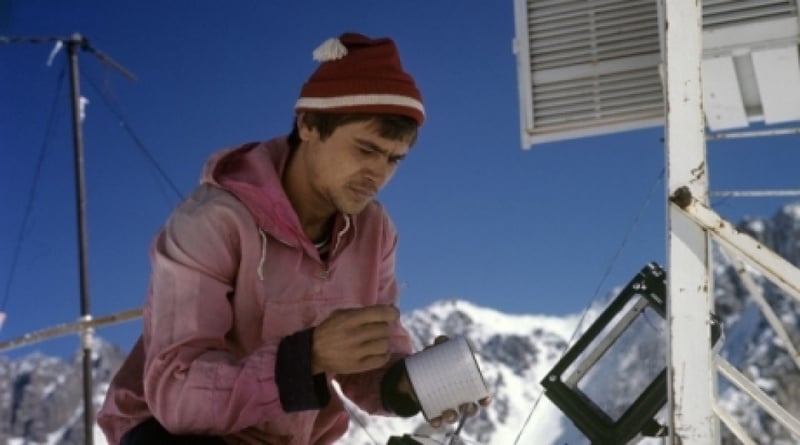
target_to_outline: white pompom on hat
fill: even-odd
[[[341,41],[337,38],[329,38],[313,51],[312,55],[314,60],[320,62],[324,62],[342,59],[347,53],[347,49]]]
[[[295,106],[296,111],[315,111],[341,114],[346,113],[393,114],[407,116],[413,119],[420,125],[424,122],[425,113],[421,95],[415,84],[414,79],[403,69],[397,48],[394,42],[388,38],[373,39],[357,33],[345,33],[338,37],[326,40],[313,53],[313,58],[321,63],[303,86],[298,100]]]

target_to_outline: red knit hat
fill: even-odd
[[[326,41],[313,52],[314,59],[322,63],[303,86],[298,100],[295,106],[295,111],[319,111],[329,113],[347,113],[394,114],[412,117],[421,126],[425,115],[421,95],[412,77],[403,70],[396,45],[390,38],[371,39],[357,33],[344,33],[338,39],[333,38]]]

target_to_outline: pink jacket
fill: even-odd
[[[314,245],[305,236],[297,217],[279,182],[290,152],[284,138],[216,153],[207,163],[200,186],[177,208],[156,237],[151,250],[152,274],[149,293],[144,309],[143,334],[112,382],[97,420],[111,444],[116,444],[127,430],[154,415],[170,432],[221,435],[231,444],[307,445],[332,443],[348,429],[348,415],[331,389],[331,400],[324,408],[287,412],[282,408],[275,372],[276,354],[281,339],[319,324],[335,309],[380,304],[395,305],[398,294],[395,273],[396,230],[381,206],[373,201],[360,215],[337,215],[334,242],[328,263],[321,261]],[[328,386],[334,377],[346,395],[369,413],[387,414],[382,407],[379,386],[386,369],[351,375],[327,375]],[[411,352],[408,334],[397,321],[392,338],[393,363]]]

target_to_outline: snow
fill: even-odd
[[[747,340],[753,337],[755,331],[759,328],[759,324],[763,318],[762,314],[756,302],[750,301],[745,307],[737,320],[736,329],[729,332],[726,331],[724,340],[725,344],[725,357],[732,363],[739,363],[750,353],[747,349],[748,342]]]
[[[28,441],[23,438],[9,438],[6,445],[59,445],[61,437],[64,432],[62,428],[48,435],[48,441],[40,444]],[[93,430],[94,438],[94,445],[109,445],[104,435],[98,426],[95,425]]]
[[[94,444],[97,445],[108,445],[108,443],[105,436],[100,429],[99,426],[95,425],[93,429],[94,439]]]
[[[793,203],[787,205],[783,207],[783,213],[792,218],[796,220],[800,220],[800,203]]]
[[[445,319],[452,311],[457,310],[464,313],[474,320],[480,320],[480,327],[492,328],[490,333],[504,335],[519,335],[526,336],[530,334],[530,326],[553,332],[564,338],[570,338],[575,331],[580,315],[555,316],[533,315],[514,315],[502,313],[489,308],[479,307],[465,300],[448,300],[431,306],[424,311],[434,316],[432,318]],[[423,311],[414,311],[411,315],[420,314]],[[485,333],[486,329],[481,329],[477,333]]]
[[[63,436],[69,427],[80,420],[83,411],[82,408],[77,408],[69,420],[60,428],[49,433],[46,441],[41,443],[32,442],[23,438],[12,438],[8,439],[7,445],[59,445]],[[108,442],[99,426],[95,422],[93,429],[93,433],[94,445],[108,445]]]
[[[505,314],[492,309],[477,306],[467,301],[455,299],[436,303],[429,307],[404,316],[404,324],[418,335],[453,335],[452,329],[467,337],[475,348],[475,354],[485,380],[493,395],[491,406],[482,409],[478,417],[467,420],[461,435],[464,443],[537,444],[563,443],[560,439],[568,432],[575,437],[583,437],[569,423],[561,413],[543,394],[539,382],[562,354],[567,341],[572,337],[580,318],[577,314],[564,317],[549,316]],[[388,442],[389,437],[417,433],[441,443],[449,443],[452,426],[434,430],[418,417],[410,419],[383,418],[367,415],[351,404],[347,404],[355,419],[346,437],[337,442],[342,445],[363,445]],[[520,363],[508,362],[509,354],[521,353]],[[414,338],[417,343],[430,342],[432,338]]]
[[[766,229],[766,225],[764,220],[758,219],[754,219],[746,221],[746,225],[747,229],[748,229],[754,233],[759,234],[763,234]]]

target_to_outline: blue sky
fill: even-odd
[[[346,30],[395,38],[407,69],[417,78],[429,115],[414,149],[380,197],[400,230],[398,277],[403,284],[400,308],[406,312],[453,296],[510,313],[573,314],[628,279],[651,259],[665,263],[664,164],[663,127],[545,144],[523,151],[520,141],[512,1],[467,0],[426,2],[328,1],[78,1],[4,0],[0,9],[0,36],[66,36],[79,31],[95,46],[137,75],[139,82],[128,81],[87,53],[80,54],[83,95],[90,101],[84,126],[88,197],[91,312],[101,316],[141,306],[150,274],[147,253],[151,238],[179,200],[110,110],[114,108],[183,195],[193,188],[206,157],[217,149],[287,133],[299,87],[315,67],[310,53],[321,42]],[[77,239],[67,76],[56,96],[59,75],[67,64],[63,51],[47,66],[52,45],[0,45],[0,291],[8,318],[0,333],[0,342],[48,326],[79,318]],[[713,190],[779,188],[797,188],[798,137],[780,137],[709,143],[709,171]],[[718,211],[735,222],[746,215],[771,216],[786,199],[714,201]],[[99,334],[127,350],[141,327],[135,322],[101,330]],[[77,346],[77,337],[71,336],[14,352],[21,355],[35,349],[69,355]],[[42,146],[46,148],[35,187],[33,181]],[[55,116],[50,134],[45,130],[55,97]],[[21,232],[21,249],[14,255]]]

